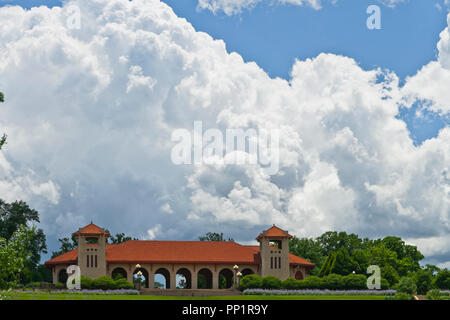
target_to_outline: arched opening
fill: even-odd
[[[176,287],[179,289],[191,289],[192,287],[192,281],[191,272],[186,268],[182,268],[178,270],[176,274]]]
[[[197,285],[198,289],[212,289],[212,277],[213,279],[212,273],[209,269],[203,268],[198,271],[198,281]]]
[[[303,280],[304,276],[303,278],[303,273],[301,271],[297,271],[295,274],[295,279],[298,280]]]
[[[68,275],[66,269],[63,269],[59,271],[58,276],[58,282],[61,283],[66,284],[68,277]]]
[[[127,274],[126,270],[120,267],[116,267],[112,272],[111,277],[115,280],[122,278],[127,279]]]
[[[87,244],[98,244],[99,240],[98,237],[88,237],[85,239],[86,243]]]
[[[246,268],[241,271],[242,275],[242,277],[247,275],[254,274],[253,270],[249,268]]]
[[[149,288],[149,275],[147,270],[143,268],[136,268],[133,273],[133,283],[138,283],[140,282],[142,287],[147,288]]]
[[[167,269],[163,268],[159,268],[159,269],[155,271],[154,280],[154,287],[157,288],[166,289],[170,289],[170,273]]]
[[[233,271],[230,271],[232,270],[225,268],[227,269],[222,269],[219,273],[219,289],[226,289],[231,288],[233,284],[234,276]]]

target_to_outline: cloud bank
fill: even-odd
[[[431,62],[400,89],[396,75],[378,70],[362,70],[352,58],[323,53],[315,58],[294,62],[289,80],[271,78],[255,63],[245,63],[239,54],[227,52],[225,43],[195,29],[184,19],[178,18],[167,5],[156,0],[82,0],[75,2],[81,9],[81,29],[67,28],[67,3],[64,7],[23,9],[19,7],[0,7],[0,85],[7,102],[0,107],[0,132],[8,132],[10,142],[0,155],[0,190],[2,198],[26,200],[40,211],[42,226],[52,239],[66,235],[91,220],[116,232],[123,232],[143,238],[176,239],[194,239],[209,231],[218,231],[239,241],[250,241],[264,228],[274,223],[301,237],[314,236],[329,230],[344,230],[370,237],[396,235],[408,238],[439,264],[450,262],[450,127],[443,128],[436,137],[415,146],[403,121],[397,118],[400,104],[412,104],[416,99],[429,100],[428,107],[447,115],[450,111],[448,95],[450,56],[448,27],[441,33],[438,61]],[[195,120],[202,120],[204,128],[280,129],[280,172],[269,177],[260,166],[232,165],[175,166],[170,162],[171,134],[177,128],[191,129]],[[447,244],[437,251],[430,243]]]

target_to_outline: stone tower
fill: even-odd
[[[106,244],[109,233],[104,229],[97,226],[91,222],[90,224],[80,229],[73,234],[77,237],[78,243],[78,265],[81,271],[81,275],[93,279],[106,275]]]
[[[261,268],[261,276],[263,277],[268,275],[272,275],[282,280],[288,278],[290,274],[289,261],[289,240],[292,236],[287,232],[273,225],[271,228],[262,232],[256,239],[260,244]]]

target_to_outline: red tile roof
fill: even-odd
[[[106,259],[108,263],[204,263],[217,264],[221,263],[226,264],[230,263],[235,264],[260,264],[259,246],[251,246],[241,245],[232,241],[215,242],[217,241],[155,241],[131,240],[120,244],[107,244],[106,249]],[[50,260],[45,263],[48,266],[64,263],[77,263],[78,250],[76,249],[71,251]],[[315,267],[313,264],[303,259],[290,254],[290,263],[304,266],[310,268]]]
[[[292,236],[286,231],[285,231],[274,225],[272,227],[260,233],[256,239],[257,240],[259,241],[263,236],[268,237],[285,237],[292,238]]]
[[[99,227],[91,222],[90,224],[82,228],[73,234],[76,236],[80,235],[78,234],[87,235],[98,235],[105,234],[108,238],[109,236],[109,232],[104,229]]]

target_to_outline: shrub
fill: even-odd
[[[110,290],[115,289],[115,285],[114,281],[111,277],[105,276],[93,280],[92,288],[95,289]]]
[[[262,288],[265,289],[280,289],[281,287],[281,280],[273,276],[267,276],[262,278]]]
[[[325,281],[324,285],[326,289],[335,290],[340,290],[345,288],[344,279],[344,277],[340,275],[336,274],[329,274],[328,276],[324,277],[324,281]]]
[[[344,285],[346,290],[352,290],[350,289],[356,290],[360,290],[367,289],[367,279],[365,275],[359,274],[351,274],[349,275],[344,277],[343,282],[344,280]]]
[[[242,291],[246,289],[252,289],[261,288],[262,286],[262,279],[259,275],[253,274],[249,275],[247,275],[241,278],[239,286],[239,289]]]
[[[282,280],[281,287],[283,289],[298,289],[299,287],[299,281],[291,277],[290,277],[283,281]]]
[[[406,293],[401,292],[397,292],[395,295],[391,296],[386,296],[385,299],[388,300],[411,300],[413,299],[411,295]]]
[[[409,277],[402,277],[396,287],[397,292],[404,293],[411,295],[415,293],[417,288],[415,284],[413,279]]]
[[[450,270],[442,270],[438,272],[438,273],[435,277],[432,282],[434,288],[438,288],[444,290],[450,290]]]
[[[300,280],[299,287],[302,289],[324,289],[325,287],[325,282],[324,278],[322,278],[315,276],[312,276],[308,277],[304,280]]]
[[[41,287],[41,283],[39,282],[32,282],[27,284],[26,283],[25,288],[32,288],[34,289],[39,288]]]
[[[59,282],[59,284],[58,282],[55,286],[56,289],[64,289],[65,288],[65,284]]]
[[[133,284],[129,282],[125,279],[124,278],[120,278],[114,281],[115,290],[116,289],[132,289],[134,288]]]
[[[440,300],[441,296],[441,293],[439,289],[434,289],[430,291],[426,294],[426,299],[429,300]]]
[[[81,276],[80,283],[82,289],[92,289],[93,287],[93,281],[92,279],[87,277]]]

